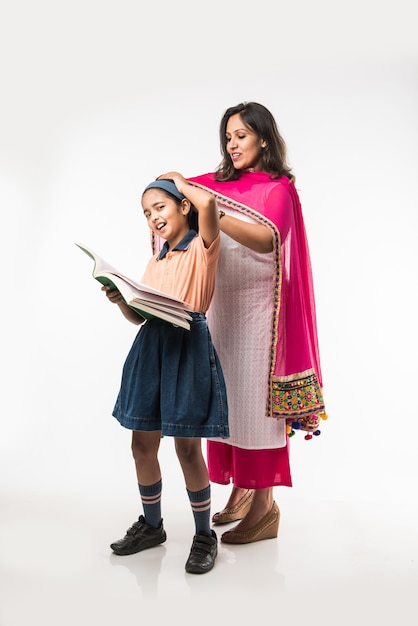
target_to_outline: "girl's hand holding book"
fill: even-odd
[[[105,285],[101,287],[101,290],[104,291],[109,301],[116,304],[120,303],[123,299],[121,293],[116,289],[111,289],[109,285]]]

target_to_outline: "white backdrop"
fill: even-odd
[[[329,417],[321,436],[308,443],[296,436],[291,446],[294,490],[324,498],[407,498],[416,474],[416,301],[418,46],[412,1],[353,1],[344,5],[332,1],[257,2],[212,0],[207,6],[191,1],[148,3],[129,1],[15,2],[3,6],[0,27],[1,76],[0,145],[1,266],[2,270],[0,490],[5,493],[131,492],[135,481],[128,435],[111,416],[124,359],[137,330],[108,303],[91,275],[91,262],[73,243],[84,243],[126,273],[139,278],[150,252],[148,233],[139,200],[143,187],[162,172],[175,168],[187,177],[213,170],[219,162],[218,124],[225,108],[247,99],[261,102],[273,112],[287,144],[305,215],[314,273],[325,396]],[[171,440],[164,440],[162,453],[166,483],[184,492]]]

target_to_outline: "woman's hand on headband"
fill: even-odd
[[[186,195],[184,191],[189,185],[188,181],[184,177],[183,175],[175,171],[171,171],[157,177],[157,180],[165,179],[169,179],[173,181],[177,188],[180,193]]]

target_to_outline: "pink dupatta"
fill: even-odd
[[[262,172],[243,172],[237,181],[217,182],[212,173],[190,178],[189,181],[208,190],[215,196],[219,203],[270,227],[273,233],[274,249],[274,305],[272,313],[269,388],[266,416],[285,420],[289,437],[298,429],[309,431],[305,438],[310,439],[313,434],[320,434],[318,427],[320,419],[327,419],[322,392],[322,378],[319,354],[313,282],[309,251],[300,201],[294,185],[287,177],[272,180],[269,174]]]

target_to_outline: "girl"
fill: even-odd
[[[142,324],[124,364],[121,385],[113,414],[122,426],[132,430],[132,449],[143,510],[143,514],[127,531],[123,538],[111,544],[111,549],[118,555],[132,554],[163,543],[166,539],[161,513],[162,480],[158,456],[161,436],[173,436],[176,452],[182,469],[195,523],[195,534],[186,566],[186,572],[199,574],[212,570],[217,554],[217,536],[210,526],[211,495],[208,474],[201,447],[201,437],[227,438],[229,434],[226,392],[222,370],[208,330],[205,314],[212,298],[220,249],[219,219],[216,201],[208,192],[191,185],[178,172],[170,172],[149,184],[142,194],[142,206],[154,243],[161,238],[166,242],[149,261],[141,281],[182,301],[192,317],[190,331],[156,318],[147,321],[126,305],[119,292],[103,287],[109,300],[117,304],[125,317],[134,324]],[[198,220],[198,232],[193,227]]]

